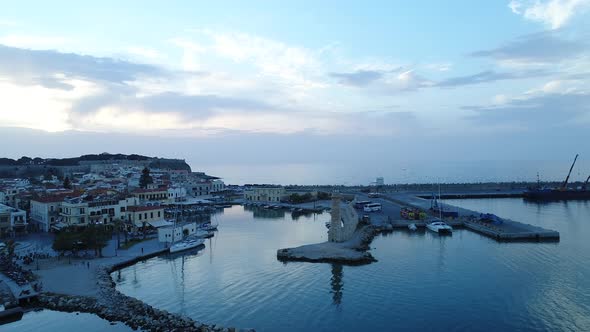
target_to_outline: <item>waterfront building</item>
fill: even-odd
[[[244,198],[246,201],[257,202],[272,202],[276,203],[281,201],[285,196],[285,188],[281,186],[267,185],[257,185],[255,186],[250,186],[244,190]]]
[[[169,243],[177,241],[182,239],[186,236],[192,235],[198,230],[196,223],[192,223],[178,224],[175,227],[170,225],[165,227],[158,228],[158,238],[159,242],[165,243]]]
[[[186,200],[187,196],[187,189],[181,186],[175,186],[167,189],[168,195],[168,202],[171,203]]]
[[[150,202],[152,203],[154,202],[165,203],[169,200],[168,188],[164,187],[151,188],[149,187],[145,189],[138,189],[133,192],[133,196],[138,198],[142,204]]]
[[[211,193],[216,193],[221,192],[225,190],[225,185],[223,181],[219,179],[216,179],[211,181]]]
[[[127,220],[132,223],[133,227],[140,228],[147,224],[154,226],[161,223],[164,219],[164,208],[161,206],[130,206],[127,210]]]
[[[0,237],[10,234],[14,232],[25,232],[28,224],[27,222],[26,211],[15,208],[4,204],[0,204]]]
[[[31,199],[30,204],[30,212],[31,220],[36,229],[46,232],[48,232],[57,224],[60,217],[62,203],[66,197],[72,195],[71,191],[70,193],[65,193],[45,196]]]

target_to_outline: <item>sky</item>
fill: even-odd
[[[272,176],[272,171],[249,171],[260,166],[306,164],[353,165],[337,181],[324,171],[324,182],[340,181],[369,163],[374,168],[366,178],[399,173],[407,165],[428,162],[534,162],[535,168],[523,170],[533,178],[539,170],[553,176],[542,164],[558,161],[567,167],[574,154],[581,153],[581,166],[590,155],[590,0],[434,1],[387,1],[115,1],[75,2],[1,1],[0,24],[0,136],[5,157],[17,158],[21,156],[64,157],[87,153],[138,153],[186,159],[192,167],[217,173],[227,170],[229,181],[247,181],[237,173],[251,173],[254,181],[300,181]],[[304,182],[318,179],[303,168],[298,168]],[[503,178],[511,177],[507,165]]]

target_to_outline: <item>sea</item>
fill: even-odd
[[[456,229],[452,236],[441,236],[425,231],[413,233],[403,230],[377,236],[371,245],[371,252],[378,262],[362,266],[344,266],[336,264],[293,262],[283,263],[276,259],[276,249],[325,241],[327,237],[325,222],[329,220],[328,213],[299,216],[283,211],[234,206],[212,217],[219,222],[219,230],[200,250],[178,255],[153,258],[116,272],[112,276],[121,292],[140,299],[156,307],[189,316],[199,321],[231,327],[254,328],[258,331],[590,331],[590,201],[542,203],[530,203],[518,198],[445,200],[450,204],[489,213],[559,231],[562,239],[558,242],[499,242],[464,229]]]

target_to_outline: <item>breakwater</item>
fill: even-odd
[[[96,274],[96,282],[99,289],[97,296],[66,295],[46,292],[39,295],[38,300],[33,306],[54,310],[68,312],[81,312],[95,314],[105,320],[122,322],[134,329],[157,332],[162,331],[191,331],[206,332],[210,331],[223,332],[236,331],[236,328],[213,325],[208,325],[185,316],[179,315],[155,308],[135,298],[127,296],[116,290],[114,282],[111,277],[111,273],[126,266],[130,266],[140,261],[163,254],[168,250],[159,250],[145,255],[131,258],[112,265],[107,265],[99,267]],[[242,331],[255,331],[247,329]]]

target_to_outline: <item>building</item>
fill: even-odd
[[[282,198],[286,196],[285,192],[285,188],[281,186],[261,185],[259,186],[254,186],[247,188],[244,192],[244,198],[246,201],[259,202],[280,202]]]
[[[65,198],[72,193],[68,194],[64,194],[52,195],[31,199],[30,204],[30,216],[34,227],[38,230],[49,232],[58,222],[60,218],[61,206]]]
[[[219,179],[216,179],[211,181],[211,193],[215,193],[224,191],[225,189],[225,185],[223,181]]]
[[[168,195],[168,202],[171,203],[186,200],[187,196],[187,193],[186,188],[178,186],[179,187],[171,187],[167,189]]]
[[[65,226],[86,226],[88,223],[88,203],[79,197],[72,199],[66,199],[61,205],[61,210],[60,217],[61,225],[57,226],[57,228]]]
[[[159,242],[168,243],[174,242],[182,239],[186,236],[189,236],[195,233],[198,229],[196,223],[187,223],[182,225],[170,226],[158,228],[158,236]]]
[[[164,219],[164,208],[160,206],[131,206],[127,208],[127,220],[132,223],[132,225],[139,229],[145,225],[155,225],[161,223]]]
[[[28,224],[25,211],[4,204],[0,204],[0,238],[16,232],[25,232]]]
[[[375,183],[376,186],[384,186],[384,178],[382,177],[377,177]]]
[[[168,189],[165,187],[158,187],[160,188],[142,189],[138,189],[133,192],[133,196],[137,197],[141,203],[154,202],[158,202],[163,203],[167,202],[169,198],[168,193]]]

